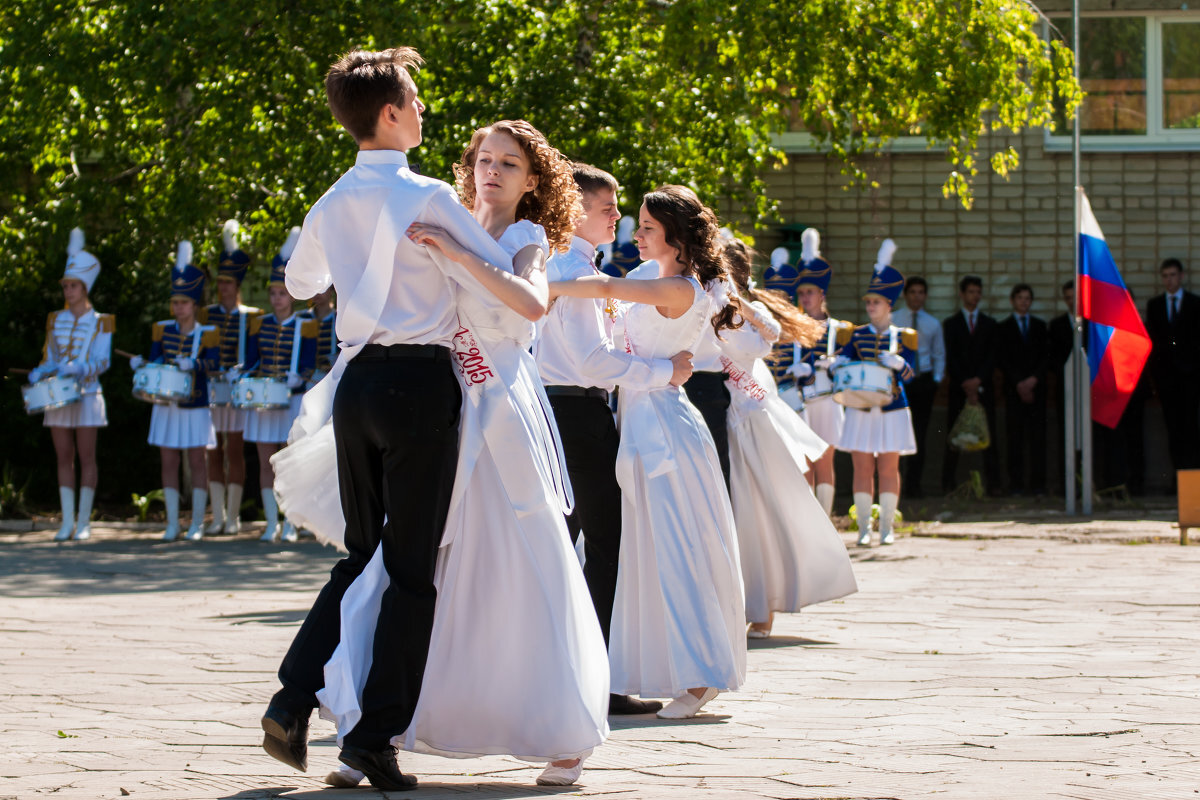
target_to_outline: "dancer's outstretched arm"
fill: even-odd
[[[534,322],[545,314],[549,300],[544,264],[545,255],[540,248],[532,245],[523,248],[513,260],[513,272],[491,264],[466,249],[442,228],[422,223],[415,223],[408,228],[408,236],[416,244],[437,248],[448,258],[462,265],[487,289],[516,312]]]
[[[674,318],[684,313],[695,300],[695,289],[687,279],[678,276],[648,280],[625,279],[604,275],[591,275],[568,281],[554,281],[549,283],[550,297],[565,296],[602,299],[614,299],[657,306],[667,310],[667,316]]]

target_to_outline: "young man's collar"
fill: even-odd
[[[588,256],[590,259],[594,257],[597,248],[586,240],[576,235],[571,238],[570,249],[578,251]]]
[[[407,168],[408,163],[406,154],[402,151],[396,150],[382,149],[378,150],[358,150],[355,165],[374,165],[393,164]]]

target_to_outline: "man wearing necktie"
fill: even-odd
[[[917,365],[914,378],[904,386],[912,414],[917,453],[902,458],[904,469],[904,492],[910,497],[922,497],[922,481],[928,428],[935,394],[945,372],[946,354],[941,323],[924,309],[927,293],[927,283],[921,276],[911,276],[906,281],[904,292],[905,307],[893,311],[893,323],[899,327],[918,331]]]
[[[999,324],[997,358],[1004,380],[1009,491],[1016,496],[1026,492],[1036,495],[1045,494],[1046,462],[1046,378],[1049,355],[1047,324],[1041,319],[1031,316],[1030,309],[1034,298],[1032,286],[1021,282],[1012,289],[1009,297],[1014,313]]]
[[[983,288],[981,277],[969,275],[960,280],[959,289],[962,310],[943,321],[948,383],[948,400],[947,433],[966,404],[981,404],[985,412],[992,446],[983,451],[984,478],[989,494],[999,494],[1000,483],[995,441],[995,404],[993,374],[995,370],[997,322],[979,309]],[[948,446],[943,460],[942,491],[949,493],[957,487],[958,450]]]
[[[1163,412],[1173,470],[1200,467],[1200,297],[1183,289],[1184,269],[1182,262],[1172,257],[1162,262],[1160,270],[1164,293],[1151,299],[1147,307],[1147,328],[1152,344],[1149,364]],[[1175,482],[1173,473],[1169,484],[1173,487]]]

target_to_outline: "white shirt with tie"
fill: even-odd
[[[899,327],[910,328],[918,331],[917,374],[931,373],[935,383],[940,383],[945,372],[946,356],[942,325],[936,318],[923,309],[914,312],[906,306],[893,312],[893,324]]]

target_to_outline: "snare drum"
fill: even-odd
[[[843,365],[835,370],[833,397],[835,401],[848,408],[867,409],[886,406],[893,400],[893,371],[873,361],[855,361]]]
[[[138,368],[134,374],[132,394],[137,399],[156,404],[171,404],[189,399],[192,393],[193,381],[192,373],[181,370],[172,364],[147,363]]]
[[[233,404],[236,408],[261,410],[287,408],[290,404],[291,392],[286,383],[278,379],[263,377],[242,377],[233,385]]]
[[[807,401],[832,395],[835,391],[833,382],[829,376],[827,369],[816,367],[813,374],[814,380],[811,384],[801,386],[801,391],[804,399]]]
[[[32,384],[25,385],[21,387],[26,413],[34,414],[67,406],[80,400],[81,394],[78,381],[74,377],[62,376],[51,376]]]
[[[233,385],[224,373],[209,376],[207,384],[208,398],[208,406],[213,407],[226,407],[232,405]]]

